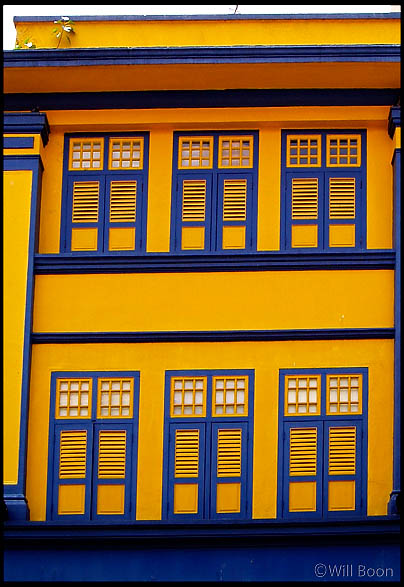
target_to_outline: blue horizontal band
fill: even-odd
[[[338,270],[349,269],[353,270],[384,269],[395,269],[395,252],[390,250],[383,251],[349,252],[292,253],[288,252],[264,252],[244,254],[233,253],[201,255],[196,254],[188,255],[173,255],[161,253],[150,253],[141,256],[125,255],[63,254],[52,255],[36,254],[34,267],[35,274],[124,273],[167,272],[179,273],[184,272],[219,271],[318,270]]]
[[[49,139],[50,127],[45,113],[35,112],[5,112],[3,120],[3,132],[6,134],[40,134],[44,145],[46,145]]]
[[[82,332],[32,333],[32,344],[67,344],[100,343],[146,343],[169,342],[218,342],[263,341],[318,340],[394,339],[394,328],[360,328],[348,329],[278,330],[244,330],[222,331],[200,331],[126,332]]]
[[[400,95],[400,89],[386,89],[264,89],[200,90],[139,91],[119,92],[23,93],[3,94],[4,108],[9,111],[22,111],[36,108],[41,111],[67,109],[87,110],[101,109],[203,108],[254,107],[321,106],[390,106],[397,103]]]
[[[344,20],[351,19],[355,20],[362,19],[400,19],[400,13],[394,12],[392,13],[336,13],[282,14],[232,14],[224,15],[220,14],[170,15],[92,15],[70,16],[71,20],[75,22],[96,21],[175,21],[182,20],[186,21],[199,20],[224,20],[228,21],[235,20]],[[59,16],[13,16],[14,23],[27,22],[52,22],[61,18]]]
[[[12,50],[4,51],[3,67],[50,67],[71,66],[124,65],[185,64],[257,63],[289,63],[360,62],[400,62],[400,45],[358,45],[256,46],[210,46],[202,47],[98,48],[52,49],[35,49],[19,51]]]

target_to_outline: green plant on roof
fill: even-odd
[[[63,38],[65,38],[71,45],[70,35],[75,33],[73,26],[75,23],[67,16],[63,16],[58,20],[54,21],[54,25],[55,24],[59,25],[51,31],[53,32],[58,40],[57,47],[55,48],[59,48],[59,47]]]
[[[36,45],[30,40],[30,36],[23,41],[22,42],[17,39],[16,42],[14,49],[35,49],[36,47]]]

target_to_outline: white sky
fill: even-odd
[[[203,5],[63,5],[3,5],[3,46],[5,50],[14,49],[16,36],[13,20],[13,16],[66,16],[111,15],[167,15],[214,14],[230,15],[234,13],[237,5],[208,5]],[[307,13],[374,13],[400,11],[400,5],[238,5],[237,14],[264,14]]]

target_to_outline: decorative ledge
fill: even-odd
[[[378,251],[301,253],[281,252],[261,252],[241,254],[177,255],[150,253],[141,256],[127,255],[104,255],[82,254],[78,255],[69,253],[57,254],[35,254],[34,272],[37,274],[120,273],[171,272],[175,273],[188,272],[249,271],[346,270],[395,269],[395,252],[391,250],[376,250]]]
[[[4,114],[3,129],[3,133],[8,134],[40,134],[43,142],[44,146],[48,143],[50,131],[50,127],[45,113],[35,112],[9,112]]]

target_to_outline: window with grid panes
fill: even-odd
[[[366,249],[366,131],[312,131],[282,131],[282,221],[281,248],[292,250],[306,249],[310,250],[357,249]]]
[[[190,133],[174,133],[174,170],[171,250],[178,252],[193,252],[247,251],[256,250],[258,136],[258,132],[233,132]]]
[[[168,372],[166,376],[166,396],[165,439],[167,459],[164,466],[164,487],[163,509],[166,519],[245,519],[251,516],[252,417],[252,405],[253,373],[249,371],[203,371],[197,372]]]
[[[136,485],[133,478],[136,472],[139,376],[137,372],[124,373],[52,373],[50,434],[47,511],[47,519],[73,521],[134,519]]]
[[[280,371],[280,427],[283,439],[280,451],[280,465],[278,506],[283,518],[324,518],[357,515],[363,515],[366,510],[366,436],[367,422],[364,411],[367,397],[367,369],[336,369]]]
[[[146,216],[148,144],[148,133],[123,133],[119,135],[65,135],[65,146],[63,188],[64,213],[62,219],[62,250],[67,252],[88,253],[139,253],[145,251],[145,220]]]

